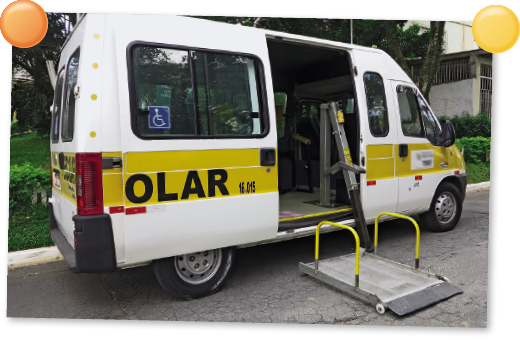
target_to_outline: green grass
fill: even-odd
[[[37,204],[31,212],[22,214],[15,213],[9,216],[8,241],[8,252],[42,247],[53,246],[54,244],[49,234],[49,226],[48,208],[42,204]]]
[[[41,137],[37,136],[36,132],[23,135],[20,137],[17,136],[10,139],[10,165],[22,165],[26,162],[28,162],[35,167],[41,167],[45,169],[50,169],[50,141],[49,136]]]
[[[10,211],[8,226],[8,251],[15,251],[55,245],[54,244],[48,232],[49,226],[48,208],[42,204],[37,204],[26,209],[23,213],[14,211]],[[10,138],[10,165],[17,165],[21,166],[27,162],[36,167],[40,167],[46,169],[50,169],[50,145],[49,136],[40,137],[39,138],[35,132]]]
[[[490,162],[485,162],[481,163],[466,163],[466,171],[468,178],[468,184],[470,184],[490,181]]]

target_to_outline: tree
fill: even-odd
[[[21,48],[13,47],[12,54],[12,63],[13,71],[23,69],[30,75],[33,80],[32,84],[17,85],[12,88],[12,112],[17,112],[17,118],[24,118],[16,125],[25,125],[17,127],[23,130],[35,129],[39,136],[49,133],[51,116],[50,111],[50,107],[52,104],[54,91],[50,79],[47,67],[47,61],[52,61],[54,65],[58,64],[62,46],[68,33],[65,26],[68,15],[60,13],[47,13],[48,23],[48,29],[46,34],[42,41],[36,45],[30,48]],[[23,91],[18,94],[17,91]]]
[[[326,39],[350,44],[350,24],[352,20],[354,44],[370,47],[376,46],[389,54],[412,79],[412,75],[408,64],[408,60],[419,58],[424,58],[425,62],[420,72],[419,81],[417,85],[425,98],[429,102],[429,92],[434,81],[442,52],[445,21],[432,21],[430,31],[419,34],[420,29],[419,25],[413,25],[406,30],[402,29],[407,20],[369,20],[334,19],[286,18],[256,17],[215,17],[203,16],[199,18],[266,29]]]

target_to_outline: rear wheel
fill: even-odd
[[[429,230],[435,232],[444,232],[452,230],[457,224],[460,218],[462,210],[462,197],[460,192],[454,184],[448,182],[442,182],[439,186],[436,191],[433,199],[431,203],[429,211],[420,216],[423,225]]]
[[[157,280],[164,289],[175,296],[186,299],[193,299],[215,293],[222,286],[225,279],[229,273],[233,264],[235,255],[234,248],[224,248],[186,254],[158,260],[154,262],[154,270]]]

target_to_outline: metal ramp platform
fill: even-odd
[[[401,316],[434,304],[463,292],[461,290],[446,282],[445,278],[429,273],[367,253],[360,257],[359,288],[355,289],[355,275],[354,277],[356,258],[354,254],[319,261],[319,271],[315,274],[315,263],[300,264],[299,269],[304,273],[314,277],[338,289],[355,298],[376,306],[378,312],[383,313],[386,307]]]

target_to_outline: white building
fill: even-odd
[[[435,82],[430,91],[430,104],[436,115],[452,116],[467,113],[474,115],[480,112],[487,112],[491,117],[492,71],[492,54],[479,48],[473,39],[472,30],[472,22],[447,21],[445,25],[444,48]],[[417,82],[423,60],[417,59],[408,62],[413,75],[413,80]],[[430,21],[409,21],[405,24],[404,29],[416,24],[421,27],[421,33],[430,29]]]

